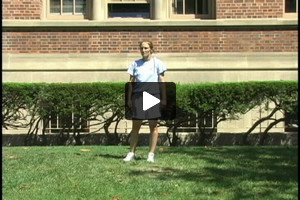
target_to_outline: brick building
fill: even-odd
[[[85,82],[108,81],[127,81],[129,77],[126,73],[127,65],[139,57],[138,42],[142,40],[151,40],[154,44],[157,56],[165,62],[168,68],[167,80],[177,83],[245,81],[260,80],[297,80],[298,60],[298,0],[3,0],[2,5],[3,39],[2,37],[3,67],[2,74],[4,82]],[[217,130],[221,132],[239,132],[247,130],[251,125],[254,111],[239,121],[223,123]],[[273,131],[284,132],[284,124],[280,124]]]

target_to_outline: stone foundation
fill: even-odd
[[[119,138],[117,140],[114,134],[93,134],[81,135],[80,138],[77,138],[77,144],[76,144],[76,140],[73,136],[67,137],[68,136],[61,137],[58,135],[44,135],[46,136],[39,135],[35,138],[27,139],[27,144],[26,141],[27,134],[3,134],[2,137],[2,146],[48,146],[67,145],[129,145],[129,141],[130,139],[129,134],[119,134]],[[216,134],[209,136],[207,135],[204,140],[197,134],[190,133],[188,134],[182,134],[178,135],[177,146],[198,146],[199,144],[211,146],[211,145],[220,146],[243,145],[242,141],[243,135],[242,133],[226,133]],[[298,146],[298,132],[290,132],[288,133],[269,133],[265,140],[264,145],[287,145]],[[248,137],[248,145],[258,145],[260,140],[261,134],[250,134]],[[169,141],[172,141],[172,138],[168,138],[166,134],[160,134],[158,145],[163,146],[169,146],[171,145]],[[149,142],[149,134],[140,134],[139,141],[139,146],[148,146]]]

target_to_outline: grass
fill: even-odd
[[[293,200],[298,199],[298,147],[269,146],[257,147],[241,147],[237,146],[225,147],[158,147],[157,160],[156,164],[146,162],[148,147],[138,147],[139,159],[125,164],[122,159],[128,151],[128,147],[122,146],[56,146],[54,147],[3,147],[3,195],[5,200],[94,200],[209,200],[240,200],[244,199],[258,200],[262,199],[267,200]]]

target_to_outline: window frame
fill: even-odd
[[[64,116],[61,116],[59,114],[55,113],[51,113],[51,114],[42,120],[43,128],[44,126],[45,133],[59,133],[63,128],[62,121],[64,117]],[[77,128],[75,129],[80,131],[80,133],[89,133],[90,131],[90,122],[81,118],[80,115],[75,115],[72,111],[71,116],[65,116],[66,117],[68,117],[64,120],[72,124],[71,131],[74,131],[74,122],[75,118],[79,118],[80,125],[81,123],[84,123],[84,127],[81,125]],[[71,120],[70,118],[71,117]]]
[[[124,20],[129,19],[135,19],[148,20],[152,18],[152,4],[147,2],[148,3],[142,2],[112,2],[114,3],[110,2],[107,2],[106,6],[107,12],[107,19],[111,20],[112,19],[120,19]],[[149,4],[149,18],[139,17],[110,17],[109,14],[110,14],[109,11],[109,5],[111,4],[137,4],[135,5],[140,4]]]
[[[296,113],[289,113],[285,112],[284,114],[285,116],[284,127],[284,131],[287,132],[298,132],[298,112]],[[294,108],[296,109],[294,110],[298,110],[298,106]]]
[[[177,14],[174,12],[175,8],[175,4],[177,0],[171,0],[169,1],[170,13],[170,19],[215,19],[215,14],[216,10],[215,7],[216,4],[214,0],[208,0],[208,14]],[[184,13],[185,4],[185,0],[183,0],[183,11]],[[193,0],[196,1],[198,0]]]
[[[63,8],[61,6],[61,12],[56,14],[50,12],[50,1],[52,0],[46,0],[46,10],[45,8],[46,15],[46,19],[51,20],[82,20],[90,18],[91,10],[90,0],[86,0],[86,12],[84,13],[76,13],[76,6],[75,1],[77,0],[73,0],[73,12],[71,13],[65,13],[65,15],[62,11]],[[60,0],[62,6],[62,1],[64,0]]]
[[[177,127],[177,131],[180,132],[194,132],[199,133],[199,126],[198,126],[200,122],[198,116],[201,114],[197,113],[195,114],[188,114],[187,116],[188,120],[184,123],[181,126]],[[214,127],[214,124],[216,121],[217,120],[215,115],[212,111],[211,116],[211,118],[210,119],[206,118],[203,119],[204,121],[205,126],[202,128],[205,128],[206,131],[215,130],[216,133],[217,131],[217,127]],[[206,126],[206,120],[211,121],[211,125]]]
[[[286,0],[284,0],[283,3],[283,18],[298,18],[298,12],[299,0],[296,0],[296,12],[292,13],[289,13],[285,12],[285,4]]]
[[[119,19],[126,20],[151,20],[153,17],[153,3],[151,1],[147,0],[138,0],[140,1],[132,0],[134,1],[122,0],[117,1],[115,0],[107,0],[106,5],[106,9],[105,7],[106,13],[106,19],[111,20],[121,20]],[[137,17],[109,17],[109,7],[108,9],[109,4],[149,4],[149,18]]]

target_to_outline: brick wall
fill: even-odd
[[[3,0],[2,3],[2,10],[3,14],[2,15],[2,19],[7,20],[40,20],[41,18],[42,8],[42,4],[41,0]]]
[[[217,19],[232,18],[232,19],[243,18],[282,18],[284,10],[283,7],[283,0],[217,0],[216,7]],[[2,6],[3,16],[1,17],[5,20],[7,19],[24,20],[39,20],[42,12],[42,0],[2,0]]]
[[[229,19],[250,18],[282,18],[284,10],[284,6],[283,1],[285,0],[217,0],[216,11],[217,15],[216,19]]]
[[[298,30],[293,30],[277,31],[271,30],[269,31],[166,31],[142,32],[138,31],[134,32],[79,32],[3,32],[3,41],[2,52],[5,53],[136,53],[138,50],[138,41],[143,40],[149,40],[153,41],[157,52],[164,52],[168,53],[175,52],[254,52],[298,52]]]

